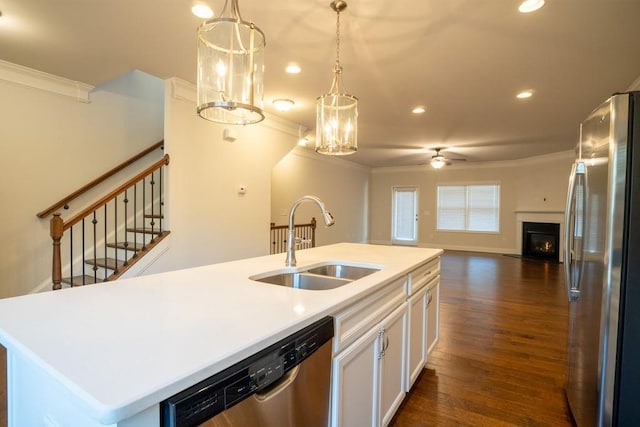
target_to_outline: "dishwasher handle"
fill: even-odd
[[[277,395],[289,387],[295,380],[298,375],[300,368],[299,364],[285,374],[278,380],[264,389],[256,392],[255,394],[256,398],[260,401],[264,401],[269,399]]]

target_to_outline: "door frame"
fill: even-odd
[[[391,186],[391,244],[394,245],[417,246],[419,238],[419,209],[418,205],[419,201],[419,187],[416,185],[396,185],[398,186]],[[395,238],[395,234],[394,232],[396,215],[395,212],[395,195],[397,190],[413,190],[414,194],[414,240],[399,240]]]

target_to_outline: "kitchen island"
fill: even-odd
[[[284,269],[284,253],[122,280],[112,283],[63,290],[0,300],[0,341],[7,349],[9,425],[59,426],[74,425],[154,426],[159,424],[159,402],[184,389],[228,367],[261,349],[326,316],[339,314],[383,291],[392,283],[402,287],[405,299],[411,284],[411,272],[438,258],[442,250],[341,243],[297,252],[298,267]],[[262,283],[249,279],[265,273],[303,269],[331,261],[355,263],[381,270],[338,288],[327,290],[304,290]],[[341,349],[337,332],[335,353]]]

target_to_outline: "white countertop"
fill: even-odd
[[[67,389],[75,404],[90,417],[105,424],[114,423],[129,417],[212,375],[298,330],[358,300],[425,261],[441,254],[442,250],[343,243],[296,252],[299,268],[328,261],[345,261],[382,266],[383,270],[337,289],[321,291],[295,289],[251,281],[249,276],[284,269],[285,253],[122,280],[111,283],[74,288],[0,300],[0,342],[10,351],[28,358],[48,372]]]

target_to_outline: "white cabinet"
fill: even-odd
[[[378,380],[376,375],[378,354],[380,350],[378,329],[373,328],[333,359],[332,380],[332,403],[331,426],[372,426],[374,422],[374,403],[377,399],[377,386]]]
[[[407,368],[405,382],[405,391],[409,391],[422,371],[427,361],[428,354],[435,345],[437,338],[437,324],[438,310],[437,301],[433,301],[429,306],[429,299],[432,299],[440,279],[439,272],[440,272],[439,257],[409,273],[408,300],[408,334],[406,355],[407,359]]]
[[[408,331],[409,338],[407,344],[407,378],[406,391],[408,391],[415,382],[422,370],[426,362],[427,354],[427,308],[428,304],[427,295],[428,287],[424,287],[409,299],[408,310],[409,308],[408,317],[409,320]]]
[[[376,425],[387,426],[401,403],[405,395],[405,386],[404,382],[405,374],[405,358],[407,319],[407,305],[404,304],[387,317],[383,325],[383,332],[381,336],[383,348],[382,356],[379,360],[380,364],[380,421]]]
[[[390,422],[409,389],[424,368],[428,354],[437,341],[438,301],[438,289],[440,266],[440,257],[435,257],[379,289],[374,293],[334,314],[335,328],[333,351],[331,406],[331,427],[372,427],[387,426]],[[429,307],[429,296],[433,299]]]
[[[427,353],[431,353],[438,341],[439,337],[439,293],[440,281],[438,280],[428,286],[427,299],[428,306],[427,317]]]
[[[335,427],[341,426],[350,427],[388,425],[404,396],[405,343],[407,306],[405,302],[336,356],[333,361],[332,396],[332,413],[331,424]]]

